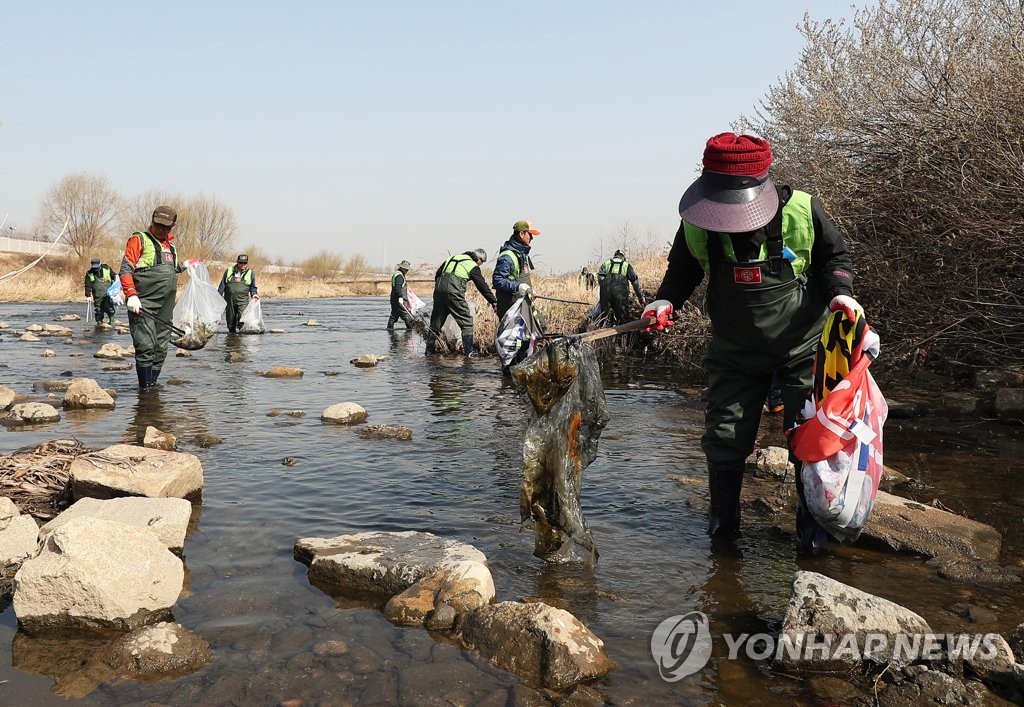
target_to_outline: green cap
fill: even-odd
[[[520,220],[515,223],[513,228],[514,232],[529,232],[532,236],[540,235],[540,232],[531,221],[525,220]]]

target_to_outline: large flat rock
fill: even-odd
[[[460,568],[461,574],[466,572],[464,562],[477,563],[486,566],[486,558],[483,553],[468,544],[444,539],[430,533],[407,531],[403,532],[365,532],[326,538],[306,538],[298,540],[294,547],[294,557],[309,566],[308,577],[312,580],[335,586],[347,594],[372,594],[390,597],[404,591],[417,582],[439,570]]]
[[[74,498],[79,499],[87,497],[105,499],[127,496],[143,496],[153,498],[193,498],[200,495],[203,487],[203,470],[199,458],[190,454],[141,447],[123,444],[117,444],[96,453],[81,456],[75,459],[70,468],[70,480]]]
[[[35,551],[37,545],[39,528],[35,520],[29,514],[21,514],[13,502],[5,497],[0,497],[0,566],[4,565],[13,561],[18,561]]]
[[[182,498],[121,497],[109,499],[82,498],[39,529],[39,538],[44,539],[56,529],[76,518],[96,518],[148,529],[154,532],[163,544],[172,551],[181,553],[192,510],[192,503]]]
[[[884,543],[897,550],[907,550],[931,557],[968,555],[995,562],[999,559],[1002,539],[1000,533],[991,526],[945,511],[884,492],[879,490],[871,515],[863,532],[864,536]]]

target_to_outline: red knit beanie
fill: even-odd
[[[703,157],[704,169],[717,173],[755,177],[760,177],[768,171],[772,163],[772,153],[768,141],[753,136],[745,135],[738,136],[730,132],[726,132],[711,137],[707,142]]]

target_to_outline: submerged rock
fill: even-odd
[[[76,314],[65,314],[55,318],[55,321],[78,321],[82,318]]]
[[[277,367],[260,374],[264,377],[272,378],[291,377],[299,377],[303,376],[303,370],[295,367]]]
[[[223,443],[223,439],[213,434],[205,433],[197,433],[192,439],[193,442],[200,447],[206,448]]]
[[[100,654],[100,658],[120,676],[143,680],[166,679],[181,677],[200,669],[212,660],[213,654],[208,642],[200,636],[176,623],[161,622],[151,626],[142,627],[126,634],[107,646]]]
[[[884,543],[897,550],[905,549],[931,557],[965,555],[996,562],[1000,554],[1002,538],[999,532],[990,526],[937,508],[879,491],[877,495],[870,519],[863,531],[864,536]]]
[[[56,357],[56,353],[54,350],[50,349],[45,349],[41,355],[44,357],[49,358]]]
[[[996,563],[977,558],[959,556],[955,557],[937,557],[927,561],[926,565],[937,570],[940,577],[961,583],[985,586],[1004,586],[1018,583],[1022,580],[1017,573]]]
[[[361,428],[359,432],[359,436],[364,439],[391,439],[407,441],[412,439],[412,432],[411,428],[403,426],[387,425],[372,425]]]
[[[304,417],[306,413],[301,410],[288,410],[273,408],[265,415],[269,417],[286,416],[296,418]]]
[[[229,363],[244,362],[246,359],[243,353],[237,352],[228,352],[225,357],[225,361]]]
[[[357,358],[349,360],[351,361],[349,362],[357,367],[367,368],[376,366],[382,361],[387,357],[373,354],[364,354]]]
[[[144,447],[169,451],[173,451],[176,446],[176,438],[173,434],[160,430],[153,426],[147,426],[145,433],[143,444]]]
[[[313,327],[320,326],[320,323],[315,319],[309,319],[303,324],[306,326]]]

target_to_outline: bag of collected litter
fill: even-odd
[[[524,297],[519,297],[502,317],[496,339],[496,349],[503,366],[508,366],[517,361],[522,361],[536,351],[538,342],[544,337],[543,329],[530,302]]]
[[[421,299],[414,293],[412,289],[407,287],[408,301],[409,305],[408,310],[413,316],[417,316],[420,311],[426,306],[422,299]]]
[[[105,295],[109,297],[115,307],[119,307],[125,305],[125,298],[123,292],[123,288],[119,277],[116,277],[113,282],[108,288]]]
[[[217,325],[226,308],[226,302],[212,283],[207,269],[204,263],[198,261],[187,265],[189,280],[174,307],[173,316],[174,325],[185,331],[185,335],[171,341],[174,346],[188,350],[197,350],[203,348],[216,331]]]
[[[251,298],[240,316],[240,332],[243,334],[263,334],[266,330],[262,314],[261,301],[255,298]]]
[[[440,337],[450,353],[456,351],[461,344],[461,330],[453,317],[449,314],[441,328]],[[469,308],[471,317],[475,318],[476,312],[476,307],[472,301],[468,301]]]
[[[792,452],[801,463],[800,473],[807,507],[819,524],[839,541],[849,543],[857,539],[866,524],[874,503],[883,469],[882,429],[887,416],[887,403],[868,369],[880,349],[879,337],[868,325],[860,312],[852,323],[840,312],[835,312],[828,321],[821,336],[816,354],[813,384],[795,427],[788,432]]]
[[[535,555],[551,562],[566,562],[573,559],[573,548],[578,545],[588,552],[591,561],[597,560],[598,552],[580,505],[582,471],[596,458],[599,438],[609,419],[596,354],[590,346],[577,340],[562,338],[549,343],[512,369],[513,381],[526,391],[533,408],[526,432],[523,450],[523,477],[520,488],[520,510],[523,523],[532,518],[536,523]]]

